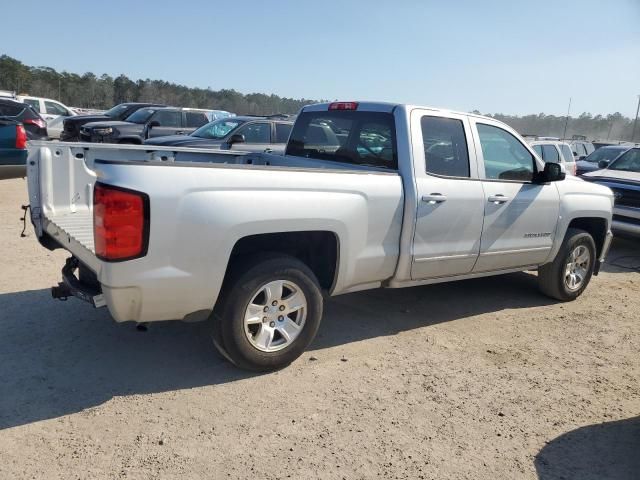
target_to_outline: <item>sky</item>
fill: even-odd
[[[296,98],[386,101],[434,106],[463,111],[479,110],[483,113],[527,114],[540,112],[565,116],[570,96],[572,117],[584,112],[603,114],[618,112],[633,118],[640,93],[640,0],[436,0],[238,0],[166,0],[144,1],[113,0],[102,2],[66,0],[48,1],[23,0],[2,5],[3,16],[24,20],[3,22],[0,52],[33,66],[47,66],[71,72],[117,75],[123,73],[133,79],[160,79],[193,87],[227,88],[246,93],[258,92]]]

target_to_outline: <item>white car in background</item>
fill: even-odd
[[[576,175],[577,168],[575,159],[572,151],[569,145],[564,142],[548,140],[533,140],[528,142],[530,145],[544,162],[560,163],[564,165],[567,174]]]

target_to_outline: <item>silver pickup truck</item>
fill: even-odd
[[[361,102],[336,102],[303,107],[294,125],[284,156],[146,146],[128,146],[32,142],[27,167],[32,222],[40,242],[47,248],[66,248],[72,255],[63,267],[63,281],[51,290],[55,297],[76,296],[98,307],[106,305],[115,321],[211,320],[214,343],[227,358],[242,368],[262,371],[280,368],[295,360],[313,340],[321,322],[324,293],[331,296],[372,288],[398,288],[537,269],[541,292],[561,301],[572,301],[586,289],[592,275],[596,275],[610,245],[613,196],[608,188],[566,176],[560,163],[544,164],[516,132],[500,122],[480,116],[409,105]]]

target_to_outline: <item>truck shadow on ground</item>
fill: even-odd
[[[587,426],[564,434],[549,442],[537,455],[534,462],[539,480],[579,479],[584,480],[595,479],[620,480],[628,480],[637,479],[640,474],[640,416],[624,420]]]
[[[162,322],[151,326],[148,332],[137,332],[132,323],[115,324],[104,309],[97,310],[76,299],[60,302],[52,300],[48,289],[0,294],[0,430],[73,413],[101,404],[114,396],[163,392],[224,383],[250,377],[249,373],[236,369],[221,358],[214,349],[205,323]],[[520,273],[506,276],[395,290],[376,290],[341,296],[328,301],[320,332],[310,350],[317,350],[459,319],[483,313],[545,305],[553,302],[537,292],[535,275]]]

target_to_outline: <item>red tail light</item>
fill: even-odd
[[[32,124],[37,126],[40,128],[46,128],[46,122],[42,119],[39,118],[35,119],[27,119],[23,120],[23,123]]]
[[[27,140],[27,135],[23,125],[17,125],[16,128],[16,135],[15,148],[18,149],[24,149],[26,148]]]
[[[329,105],[329,110],[357,110],[358,106],[358,102],[334,102]]]
[[[134,259],[145,255],[147,251],[149,230],[149,199],[146,194],[132,190],[96,183],[94,190],[93,208],[95,253],[98,258],[108,261],[120,261]]]

